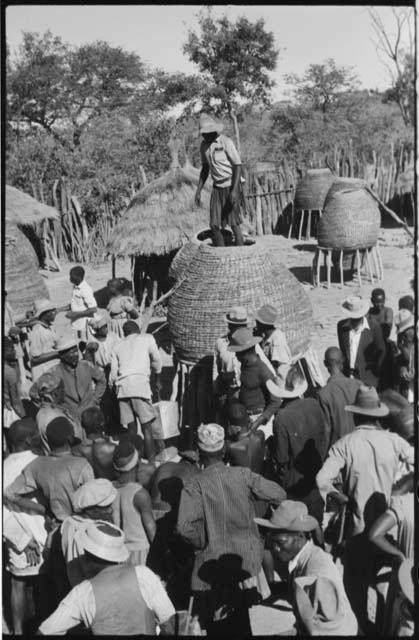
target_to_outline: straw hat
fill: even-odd
[[[78,347],[78,341],[76,337],[74,336],[65,335],[58,338],[55,349],[59,352],[63,352],[75,347]]]
[[[227,323],[232,324],[236,324],[240,325],[247,324],[249,321],[247,310],[243,307],[239,306],[235,306],[230,309],[227,313],[225,317]]]
[[[43,298],[35,300],[34,305],[34,315],[37,319],[38,318],[44,313],[48,311],[51,311],[56,309],[56,305],[51,301],[49,299]]]
[[[264,325],[270,326],[274,326],[278,316],[278,311],[275,306],[269,304],[265,304],[256,311],[255,318],[258,322]]]
[[[401,309],[395,316],[394,321],[397,329],[397,333],[400,334],[410,328],[414,327],[414,316],[409,310],[405,309]]]
[[[257,344],[261,342],[261,337],[253,336],[252,332],[247,328],[243,327],[238,329],[232,334],[231,339],[231,343],[227,350],[235,353],[244,351],[249,349],[253,347]]]
[[[117,495],[117,490],[110,481],[104,478],[99,478],[88,481],[75,492],[72,499],[74,511],[79,512],[90,507],[105,507],[111,505],[114,501]]]
[[[292,384],[287,380],[289,371],[296,365],[288,365],[281,374],[277,376],[277,383],[272,380],[268,380],[266,383],[267,389],[272,396],[283,399],[300,397],[307,391],[308,387],[307,379],[300,375],[295,385],[295,379]]]
[[[199,134],[210,133],[214,132],[219,133],[223,130],[224,126],[223,124],[216,121],[209,115],[205,113],[201,113],[199,120]]]
[[[329,578],[321,576],[303,576],[294,579],[294,591],[296,607],[298,616],[309,635],[319,635],[319,631],[327,631],[327,635],[340,629],[345,619],[345,608],[342,595],[337,588],[336,584]]]
[[[413,561],[409,559],[405,559],[401,564],[398,571],[398,579],[400,587],[405,597],[409,600],[411,604],[414,604],[414,568]]]
[[[382,404],[375,388],[371,386],[361,385],[357,393],[355,404],[351,405],[345,406],[345,411],[365,415],[377,417],[386,417],[389,413],[389,409],[383,402]]]
[[[225,434],[224,430],[220,425],[213,423],[205,425],[201,425],[197,430],[198,436],[198,446],[202,451],[211,452],[215,452],[219,451],[223,448],[225,440]]]
[[[370,302],[366,300],[359,296],[351,296],[345,299],[341,305],[341,308],[345,313],[347,317],[357,319],[365,316],[369,310]]]
[[[307,532],[312,531],[318,527],[318,523],[316,519],[308,514],[307,506],[304,503],[290,500],[284,500],[272,513],[270,519],[258,518],[253,519],[260,526],[265,527],[270,529],[283,530],[295,532]]]
[[[86,551],[99,558],[114,563],[121,563],[126,561],[129,557],[129,553],[124,543],[125,539],[123,531],[117,526],[105,521],[98,520],[89,524],[86,529],[81,535],[81,541],[82,545]],[[109,534],[111,529],[118,534],[117,536]]]

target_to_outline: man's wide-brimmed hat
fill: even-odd
[[[398,571],[398,579],[400,586],[401,590],[405,597],[409,600],[411,604],[414,604],[414,565],[412,560],[406,559],[401,564]]]
[[[225,317],[226,321],[230,324],[235,324],[239,325],[248,324],[249,320],[247,310],[243,307],[239,306],[235,306],[230,309],[227,313]]]
[[[304,503],[290,500],[285,500],[273,511],[270,519],[258,518],[254,518],[254,521],[260,526],[271,529],[282,530],[297,532],[307,532],[315,530],[318,526],[317,520],[308,514],[307,506]]]
[[[326,635],[330,635],[334,631],[341,630],[345,619],[345,605],[343,599],[343,592],[338,591],[336,583],[327,577],[319,576],[302,576],[294,579],[294,591],[296,608],[298,612],[298,616],[309,635],[322,635],[327,631]]]
[[[291,370],[300,365],[290,365],[285,368],[285,365],[281,374],[277,376],[277,383],[270,379],[266,383],[267,389],[272,396],[283,399],[301,397],[307,390],[308,384],[302,373],[297,376],[295,380],[290,381],[288,375]]]
[[[259,323],[269,326],[274,326],[278,316],[278,311],[276,307],[270,304],[265,304],[256,311],[255,318]]]
[[[397,329],[397,333],[400,334],[410,328],[414,327],[414,316],[408,309],[402,309],[395,315],[394,322]]]
[[[202,451],[211,452],[215,452],[219,451],[223,448],[225,440],[225,434],[224,430],[220,425],[213,423],[210,424],[202,425],[197,429],[198,439],[198,446]]]
[[[75,347],[78,347],[78,341],[76,337],[74,336],[68,335],[67,335],[59,337],[57,341],[55,349],[59,352],[63,352]]]
[[[44,313],[48,311],[54,310],[56,309],[56,305],[51,301],[49,299],[43,298],[44,299],[39,299],[35,300],[34,305],[34,315],[37,319],[38,318]]]
[[[199,119],[199,134],[218,132],[219,134],[223,130],[224,126],[223,124],[219,122],[214,119],[208,114],[202,112]]]
[[[368,300],[366,300],[359,296],[351,296],[345,299],[341,305],[341,309],[343,310],[347,317],[352,318],[361,318],[365,316],[369,310],[370,304]]]
[[[129,556],[129,552],[124,543],[125,539],[123,531],[117,526],[105,521],[97,520],[88,525],[86,529],[81,536],[81,542],[84,549],[96,557],[110,562],[117,563],[125,562]],[[112,530],[118,535],[112,535],[111,530]]]
[[[355,404],[346,406],[344,410],[354,413],[376,417],[384,417],[389,414],[389,410],[386,404],[382,403],[375,388],[371,386],[361,385],[357,393]]]
[[[231,339],[231,343],[228,347],[228,351],[234,352],[235,353],[239,352],[244,351],[253,347],[257,344],[261,342],[261,338],[253,335],[250,329],[242,327],[238,329],[232,334]]]

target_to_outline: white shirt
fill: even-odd
[[[78,285],[74,285],[70,306],[72,311],[78,312],[86,310],[93,307],[97,307],[97,303],[94,297],[92,287],[84,280]],[[90,319],[86,317],[84,318],[80,318],[72,321],[72,326],[75,331],[83,331],[86,327],[86,323]]]
[[[95,354],[95,364],[102,369],[104,369],[109,365],[111,361],[111,355],[113,350],[116,345],[120,343],[121,339],[116,333],[110,331],[107,336],[105,340],[101,341],[94,337],[92,338],[92,342],[96,342],[99,346]]]
[[[63,600],[53,614],[40,625],[39,630],[43,635],[63,635],[70,629],[82,622],[89,629],[93,623],[96,613],[96,605],[92,586],[90,580],[84,580],[79,585],[75,586]],[[158,624],[163,624],[175,614],[175,610],[159,578],[148,568],[142,565],[136,565],[135,570],[139,588],[146,605],[155,614]]]
[[[365,329],[369,329],[369,325],[365,316],[362,322],[356,329],[351,329],[349,332],[350,359],[350,368],[354,369],[360,341],[362,331]]]
[[[278,362],[279,365],[290,364],[292,360],[292,356],[286,338],[285,334],[280,328],[276,328],[264,343],[264,352],[271,362]]]
[[[160,355],[155,339],[151,334],[140,334],[136,333],[128,336],[121,340],[114,348],[111,354],[111,366],[109,380],[110,385],[115,384],[118,399],[119,398],[130,398],[135,397],[140,398],[151,399],[150,375],[152,368],[157,375],[161,372],[162,366]]]

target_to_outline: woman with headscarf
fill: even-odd
[[[111,319],[110,322],[110,331],[115,333],[122,338],[123,334],[122,327],[125,322],[130,319],[135,320],[140,316],[134,306],[134,300],[131,296],[125,295],[123,278],[115,278],[108,281],[107,286],[111,297],[107,307]]]

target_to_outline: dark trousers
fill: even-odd
[[[223,235],[219,226],[211,226],[212,233],[214,246],[225,246]],[[231,226],[235,241],[236,246],[240,246],[244,245],[244,241],[243,236],[240,225],[233,225]]]
[[[358,623],[364,634],[368,634],[368,587],[372,580],[376,559],[376,554],[374,550],[374,546],[368,539],[366,533],[362,533],[347,539],[343,558],[344,572],[343,579],[346,592],[352,608],[357,618]]]

